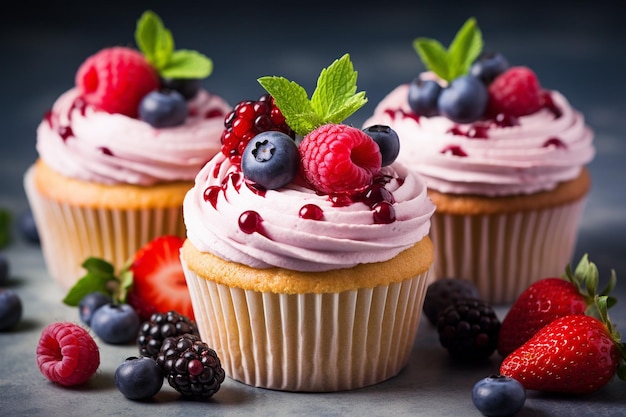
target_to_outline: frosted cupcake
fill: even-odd
[[[183,208],[188,237],[180,253],[201,338],[216,350],[229,377],[253,386],[290,391],[336,391],[368,386],[395,376],[407,363],[415,337],[435,252],[428,236],[434,206],[427,196],[425,183],[399,163],[393,162],[399,141],[392,130],[362,130],[340,123],[365,102],[364,94],[356,92],[356,75],[347,54],[323,71],[310,101],[302,88],[280,77],[264,77],[258,80],[272,96],[237,104],[232,125],[244,124],[250,109],[270,106],[274,121],[268,131],[232,132],[227,125],[224,149],[199,172],[194,188],[187,193]],[[336,112],[317,100],[323,91]],[[243,146],[235,146],[236,137]]]
[[[542,88],[533,70],[522,66],[510,66],[501,53],[482,54],[482,37],[474,19],[469,19],[458,33],[447,51],[435,40],[422,38],[415,39],[414,46],[429,70],[411,82],[398,86],[379,103],[365,125],[384,124],[393,128],[399,135],[402,147],[398,159],[420,174],[427,182],[430,197],[436,205],[431,234],[436,250],[435,277],[463,277],[475,283],[486,300],[495,303],[512,302],[519,293],[534,281],[547,276],[559,276],[564,266],[570,262],[575,247],[579,226],[590,184],[590,177],[586,165],[594,158],[593,133],[580,114],[559,92]],[[441,59],[436,50],[445,51],[450,60]]]
[[[40,235],[44,255],[49,272],[63,287],[70,288],[84,272],[80,264],[88,257],[93,256],[107,260],[119,269],[144,244],[157,236],[168,234],[186,236],[182,215],[182,202],[200,168],[219,151],[224,116],[232,109],[223,99],[202,87],[201,80],[212,72],[212,61],[195,51],[175,50],[171,34],[154,13],[148,11],[139,19],[135,36],[141,51],[126,47],[105,48],[87,59],[77,70],[75,86],[60,96],[37,128],[38,159],[27,171],[24,184]],[[172,42],[157,43],[156,39],[168,39]]]

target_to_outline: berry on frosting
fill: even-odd
[[[325,193],[337,193],[354,191],[366,187],[371,183],[374,176],[380,170],[382,158],[378,146],[371,137],[361,130],[347,125],[339,124],[326,124],[316,129],[304,137],[299,147],[303,173],[306,179],[318,190]]]
[[[265,189],[275,189],[280,188],[288,184],[294,179],[298,172],[299,168],[299,155],[297,146],[291,137],[281,132],[270,131],[257,134],[247,145],[243,152],[241,164],[242,171],[246,179],[253,182],[255,186],[259,186]]]
[[[489,96],[489,114],[496,114],[503,113],[508,115],[517,117],[527,115],[536,112],[542,107],[543,101],[543,95],[541,86],[535,74],[531,69],[521,66],[512,67],[494,79],[488,88]]]
[[[362,130],[371,137],[378,144],[382,159],[381,166],[387,166],[394,162],[399,155],[400,147],[400,143],[399,138],[396,132],[388,126],[384,125],[372,125]]]
[[[102,50],[88,58],[80,67],[76,75],[76,84],[84,100],[89,104],[108,113],[119,113],[132,117],[137,117],[139,105],[144,95],[159,88],[159,81],[158,74],[141,53],[133,49],[125,47],[111,47]]]

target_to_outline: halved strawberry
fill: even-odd
[[[184,241],[180,236],[166,235],[155,238],[137,251],[129,267],[133,277],[133,283],[127,295],[127,302],[133,306],[143,320],[149,319],[150,315],[155,312],[164,313],[173,310],[194,320],[194,316],[191,301],[178,252]]]

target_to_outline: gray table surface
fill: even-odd
[[[42,116],[58,95],[72,86],[76,69],[88,55],[113,44],[132,44],[135,19],[148,7],[155,9],[173,31],[178,47],[199,50],[213,58],[216,69],[205,85],[232,103],[259,96],[262,91],[255,78],[265,75],[281,75],[298,82],[311,92],[320,69],[348,51],[359,74],[358,87],[367,92],[370,102],[348,121],[359,126],[382,97],[398,84],[412,79],[423,68],[410,44],[416,36],[434,37],[446,44],[467,17],[476,15],[489,49],[503,51],[511,63],[533,67],[544,86],[562,91],[585,115],[596,135],[597,156],[590,166],[594,184],[585,211],[574,261],[586,252],[597,265],[604,281],[613,267],[618,274],[617,297],[626,297],[626,284],[619,281],[626,272],[626,186],[626,91],[623,72],[626,62],[623,2],[594,1],[584,5],[532,1],[505,7],[496,2],[415,2],[413,6],[400,6],[391,1],[377,4],[362,1],[357,4],[324,1],[294,6],[287,1],[261,7],[242,2],[230,7],[219,1],[212,7],[193,2],[131,2],[84,3],[70,2],[33,6],[27,2],[15,3],[16,11],[0,13],[0,78],[2,85],[0,104],[0,205],[17,215],[28,208],[22,186],[22,175],[35,159],[35,129]],[[167,415],[288,415],[481,416],[471,403],[471,388],[478,379],[497,371],[501,358],[496,354],[486,363],[462,367],[452,363],[439,345],[435,329],[423,318],[408,367],[397,377],[377,385],[348,392],[320,394],[290,393],[253,388],[228,379],[209,402],[182,401],[168,385],[151,402],[139,403],[126,400],[115,388],[113,377],[116,367],[128,356],[137,355],[135,346],[113,346],[99,342],[102,358],[99,372],[83,387],[68,389],[49,383],[37,370],[34,351],[41,331],[49,322],[65,320],[78,322],[77,311],[60,303],[64,293],[50,278],[45,268],[40,248],[23,240],[14,226],[13,243],[3,250],[12,265],[10,286],[20,294],[24,304],[24,318],[13,332],[0,333],[0,414],[4,416]],[[517,416],[626,415],[626,382],[614,381],[594,394],[576,398],[528,391],[526,406]],[[626,335],[626,300],[612,309],[612,319]],[[503,319],[507,306],[496,309]]]

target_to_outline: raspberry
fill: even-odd
[[[290,127],[286,124],[285,119],[280,110],[274,103],[274,99],[268,94],[264,94],[256,101],[248,100],[239,102],[225,118],[224,124],[225,128],[221,138],[222,147],[221,150],[224,155],[227,156],[234,165],[240,166],[241,162],[241,156],[246,146],[251,139],[258,134],[267,131],[280,131],[295,139],[295,134]]]
[[[492,307],[485,302],[478,299],[467,298],[458,300],[440,312],[437,321],[437,328],[441,345],[445,348],[453,359],[462,360],[479,360],[488,358],[495,351],[501,324]]]
[[[208,398],[217,392],[225,378],[225,373],[216,352],[194,335],[186,334],[181,336],[165,338],[161,350],[156,359],[157,363],[163,370],[164,375],[167,379],[169,384],[182,395],[186,397],[201,397]]]
[[[168,337],[180,336],[187,333],[199,336],[196,323],[187,317],[174,311],[170,311],[166,313],[154,313],[151,317],[149,321],[146,321],[142,324],[138,333],[137,342],[140,355],[149,357],[156,358],[161,348],[163,341]]]
[[[349,192],[362,189],[370,184],[374,176],[381,168],[382,158],[379,147],[371,137],[361,130],[347,125],[337,124],[326,124],[314,130],[304,137],[299,147],[304,176],[314,188],[323,193],[334,193]]]
[[[43,330],[36,350],[38,366],[43,375],[51,381],[64,386],[72,386],[86,382],[96,371],[100,364],[100,356],[98,347],[89,333],[79,325],[69,322],[57,322],[49,325]]]
[[[159,88],[160,84],[158,74],[142,54],[134,49],[123,47],[113,47],[104,49],[86,59],[77,71],[75,82],[82,96],[87,103],[109,113],[118,113],[137,118],[140,100],[148,93]]]
[[[534,72],[530,68],[518,66],[510,68],[496,78],[488,87],[489,97],[488,109],[487,113],[493,116],[502,113],[511,116],[519,117],[533,113],[539,110],[543,104],[543,98],[542,89]]]

